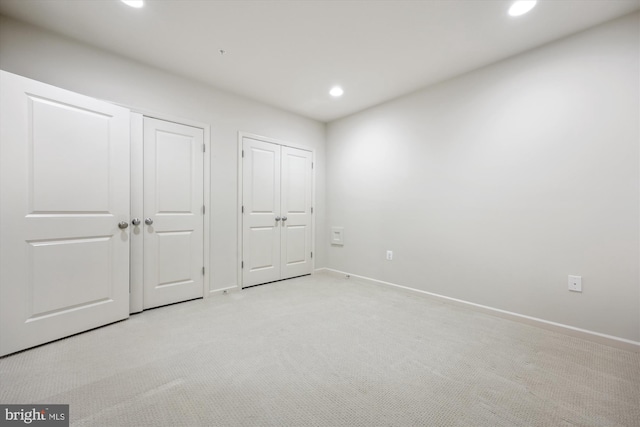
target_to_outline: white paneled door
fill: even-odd
[[[245,287],[308,274],[312,272],[312,152],[245,137],[243,141],[242,194],[242,245],[243,249],[242,262],[242,286]]]
[[[312,233],[312,153],[308,151],[289,147],[283,146],[282,151],[281,206],[281,278],[285,279],[311,273]]]
[[[126,318],[129,312],[129,128],[129,110],[5,72],[0,72],[0,355],[4,355]]]
[[[243,255],[242,260],[243,266],[242,287],[280,280],[281,239],[280,234],[281,227],[280,204],[280,186],[281,146],[253,139],[243,138],[243,197]]]
[[[190,126],[144,117],[144,217],[138,227],[143,227],[144,245],[144,289],[143,304],[145,309],[196,298],[203,297],[203,276],[204,256],[203,252],[204,202],[203,191],[204,139],[203,130]]]

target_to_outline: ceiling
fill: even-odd
[[[142,9],[129,8],[118,0],[0,0],[0,13],[65,35],[153,66],[323,122],[331,121],[598,24],[640,9],[640,0],[541,0],[529,14],[515,18],[506,14],[512,0],[463,0],[323,1],[301,0],[296,1],[148,0]],[[341,85],[346,91],[341,98],[331,98],[327,92],[334,85]]]

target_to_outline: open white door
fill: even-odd
[[[129,312],[129,228],[122,228],[129,224],[129,110],[6,72],[0,72],[0,266],[0,356],[4,355],[126,318]]]
[[[203,185],[204,155],[203,151],[204,133],[202,129],[166,121],[144,117],[144,217],[139,227],[143,227],[144,243],[144,309],[197,298],[203,297],[204,235],[204,202]]]

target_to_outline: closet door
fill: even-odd
[[[243,138],[243,145],[243,237],[243,263],[242,286],[245,287],[277,280],[281,278],[280,270],[281,266],[280,209],[280,176],[281,158],[279,145],[269,143],[249,138]]]
[[[312,273],[312,152],[245,137],[243,141],[243,156],[242,181],[243,191],[242,236],[243,248],[242,287],[250,286]]]
[[[281,212],[282,217],[281,240],[281,278],[284,279],[312,273],[311,255],[312,247],[312,216],[311,212],[312,204],[312,153],[305,150],[282,146]]]
[[[144,215],[139,226],[143,228],[144,250],[144,286],[143,305],[145,309],[196,298],[203,297],[203,262],[204,222],[203,173],[204,155],[203,151],[204,137],[202,129],[170,122],[144,117],[144,185]]]
[[[129,317],[129,306],[129,110],[5,72],[0,72],[0,242],[0,355],[4,355]]]

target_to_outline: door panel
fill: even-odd
[[[202,149],[204,140],[203,130],[185,125],[144,117],[144,217],[152,220],[153,224],[142,223],[144,239],[144,309],[197,298],[203,296],[203,206],[203,168],[204,158]]]
[[[274,256],[276,253],[273,249],[274,244],[279,240],[274,234],[274,230],[277,231],[276,227],[252,227],[250,231],[250,237],[251,245],[248,259],[251,260],[250,268],[248,269],[250,273],[260,270],[269,269],[278,269],[278,263],[274,261]]]
[[[29,168],[31,213],[64,212],[106,213],[109,209],[109,140],[108,127],[111,116],[30,95],[27,100],[31,111],[31,128],[32,136],[29,141]],[[68,130],[60,124],[74,123],[73,134],[67,136]]]
[[[53,241],[49,240],[28,242],[28,262],[29,268],[28,289],[30,305],[28,312],[28,320],[62,311],[67,308],[76,307],[108,300],[111,292],[110,269],[109,262],[112,257],[112,240],[108,237],[89,238]],[[86,285],[91,282],[91,286]]]
[[[157,287],[164,286],[184,284],[191,280],[191,265],[193,242],[194,235],[192,231],[182,231],[178,232],[157,232],[158,274],[158,280]]]
[[[284,259],[284,264],[287,265],[299,264],[307,261],[307,255],[306,251],[307,247],[307,240],[306,238],[307,226],[294,226],[288,225],[285,229],[285,243],[286,253]]]
[[[245,152],[248,154],[249,170],[251,175],[250,188],[250,204],[252,213],[261,214],[272,214],[279,211],[279,198],[277,194],[279,190],[278,186],[279,178],[277,175],[279,171],[279,154],[275,151],[270,151],[271,147],[265,149],[252,146]]]
[[[0,134],[0,356],[119,320],[128,317],[129,293],[129,229],[119,230],[117,223],[129,221],[129,110],[5,72],[0,72],[0,114],[2,120]]]
[[[194,174],[195,162],[201,162],[201,156],[194,156],[194,151],[202,152],[201,145],[195,146],[197,142],[193,135],[179,135],[155,128],[155,165],[156,214],[173,214],[177,213],[192,214],[194,206],[191,200],[194,194]]]
[[[243,261],[244,265],[242,283],[244,287],[280,279],[280,223],[274,219],[279,216],[280,206],[280,146],[248,138],[243,138],[244,161],[243,166]]]
[[[281,276],[283,279],[312,273],[311,255],[312,247],[311,217],[312,195],[312,153],[308,151],[289,147],[282,146],[282,216],[287,218],[282,225],[282,255]]]

